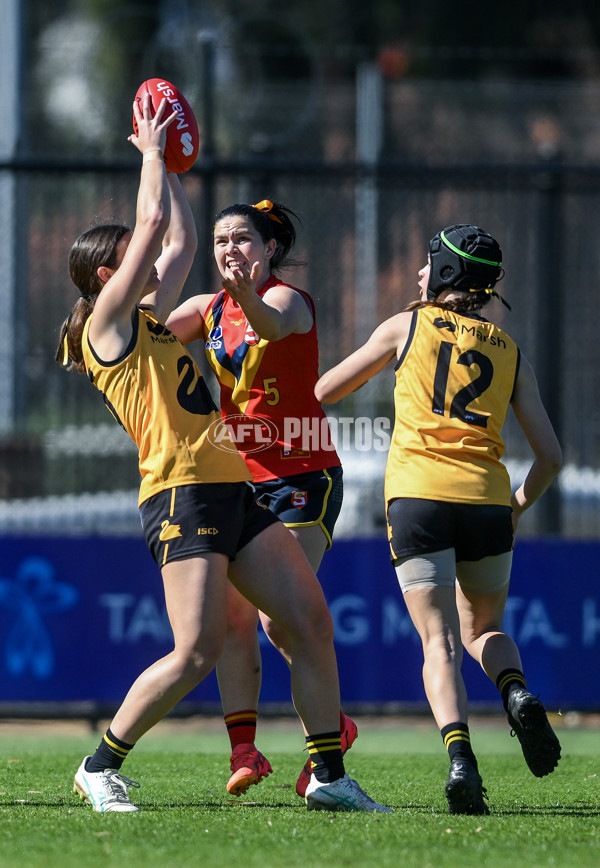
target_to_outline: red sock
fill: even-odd
[[[232,749],[241,744],[249,743],[254,744],[256,735],[257,717],[257,710],[243,710],[237,712],[231,713],[224,716],[225,725],[226,725]]]

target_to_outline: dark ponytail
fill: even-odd
[[[484,307],[490,302],[492,295],[488,293],[484,290],[461,293],[460,297],[457,296],[451,299],[438,300],[439,298],[432,301],[428,300],[427,301],[417,300],[410,303],[406,306],[405,311],[410,311],[424,307],[436,307],[454,312],[458,314],[465,314],[478,311]]]
[[[82,336],[85,323],[93,311],[96,300],[104,285],[97,273],[100,266],[115,267],[118,243],[130,229],[127,225],[114,223],[95,226],[83,233],[74,243],[69,254],[69,271],[71,279],[81,294],[61,327],[58,345],[55,356],[56,361],[68,370],[75,370],[80,373],[85,373],[82,349]]]

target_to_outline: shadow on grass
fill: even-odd
[[[282,810],[307,811],[306,805],[300,800],[268,802],[228,800],[223,801],[189,797],[191,798],[160,802],[138,803],[140,813],[162,813],[169,810],[198,809],[219,813],[225,810],[236,811],[255,808],[261,811],[278,811]],[[532,806],[496,807],[491,803],[489,819],[504,817],[565,817],[596,818],[600,817],[600,804],[567,804],[547,806]],[[73,811],[92,812],[91,807],[74,798],[54,799],[0,799],[0,807],[26,810],[43,808],[68,809]],[[397,815],[421,815],[455,818],[462,816],[477,816],[483,821],[487,820],[485,815],[449,814],[447,810],[429,804],[417,804],[412,802],[401,804],[388,803]],[[350,812],[330,811],[313,811],[312,814],[339,813],[345,814]]]
[[[596,805],[592,806],[578,805],[576,806],[566,805],[560,806],[539,806],[531,807],[525,806],[508,809],[496,809],[489,807],[492,814],[498,816],[521,816],[525,815],[536,816],[551,816],[562,817],[566,816],[583,817],[600,817],[600,806]]]

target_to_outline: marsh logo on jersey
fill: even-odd
[[[205,349],[210,350],[210,349],[214,350],[222,348],[222,326],[216,326],[210,330],[207,341],[205,343]]]
[[[436,317],[433,322],[434,326],[440,329],[446,329],[452,332],[456,331],[456,325],[450,321],[446,320],[441,317]]]
[[[307,499],[308,499],[306,490],[297,490],[292,492],[291,497],[291,501],[293,506],[299,509],[304,508],[307,504]]]
[[[168,328],[159,322],[155,323],[148,321],[146,323],[147,330],[151,335],[152,342],[169,343],[174,343],[177,339]]]

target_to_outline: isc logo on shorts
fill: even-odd
[[[292,505],[300,509],[306,506],[307,502],[307,491],[296,490],[292,492],[291,499]]]
[[[198,528],[198,532],[197,530],[198,535],[215,535],[219,532],[217,528],[213,527],[207,528],[208,527],[204,527],[202,528]]]

